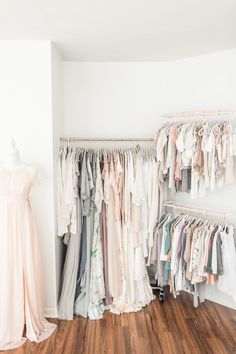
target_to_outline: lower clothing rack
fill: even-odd
[[[164,203],[164,205],[165,211],[166,209],[170,209],[174,211],[186,212],[187,213],[194,216],[200,216],[204,218],[214,218],[218,220],[226,222],[226,221],[231,214],[226,212],[222,212],[214,211],[206,209],[195,208],[187,206],[176,204],[172,201],[171,201]]]
[[[228,217],[232,214],[225,212],[221,212],[204,209],[196,208],[180,205],[174,203],[174,201],[168,201],[170,202],[166,202],[162,205],[164,206],[164,210],[170,209],[174,211],[185,212],[189,214],[190,215],[206,218],[213,218],[223,222],[226,222]],[[153,278],[152,280],[150,277],[150,283],[152,287],[153,290],[159,290],[159,296],[158,294],[159,302],[163,303],[165,298],[165,292],[164,287],[159,285],[158,278],[157,280]]]

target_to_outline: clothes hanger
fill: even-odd
[[[194,223],[195,225],[196,217],[192,216],[189,216],[189,226],[192,226]]]
[[[159,218],[158,219],[156,223],[156,226],[155,226],[153,231],[155,232],[161,225],[163,225],[166,220],[168,216],[168,213],[163,212]],[[163,220],[161,219],[164,218]]]

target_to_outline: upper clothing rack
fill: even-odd
[[[236,114],[236,110],[219,109],[215,110],[204,110],[188,111],[176,112],[164,113],[160,115],[161,118],[172,119],[200,119],[215,118],[219,118],[234,117]],[[147,142],[154,143],[156,139],[152,138],[102,138],[70,137],[61,137],[60,140],[61,143],[68,143],[91,142]]]
[[[154,139],[152,138],[88,138],[70,137],[61,137],[60,140],[61,143],[65,142],[69,143],[84,142],[154,142]]]
[[[236,110],[218,109],[216,110],[200,110],[192,111],[172,112],[166,113],[159,115],[163,118],[170,119],[183,119],[181,118],[196,119],[219,118],[223,118],[235,116],[236,112]]]

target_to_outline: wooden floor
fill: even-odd
[[[196,309],[193,307],[191,294],[183,293],[176,300],[167,294],[164,304],[160,304],[158,300],[154,300],[150,305],[138,313],[126,314],[119,316],[107,312],[101,320],[93,321],[77,317],[72,321],[65,321],[51,320],[59,325],[54,334],[47,340],[39,344],[31,343],[28,340],[23,346],[16,350],[7,351],[1,353],[18,354],[103,354],[126,354],[137,353],[135,354],[174,353],[178,354],[185,353],[198,354],[211,353],[236,353],[236,311],[227,308],[208,301],[202,304]]]

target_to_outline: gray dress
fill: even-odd
[[[64,241],[66,237],[67,248],[65,260],[63,268],[62,279],[62,284],[60,297],[58,305],[58,318],[68,320],[73,320],[74,299],[75,295],[76,282],[78,270],[81,238],[80,208],[80,202],[78,197],[76,200],[76,222],[77,228],[76,233],[70,233],[64,236]],[[76,185],[72,186],[77,189],[77,183],[79,175],[79,171],[76,164],[75,166],[74,174],[74,182]]]
[[[74,309],[75,314],[80,315],[84,317],[88,317],[88,308],[90,300],[90,271],[91,255],[92,241],[94,218],[93,200],[94,196],[94,190],[95,182],[94,184],[95,173],[94,175],[95,167],[94,160],[90,161],[89,156],[85,154],[84,158],[81,173],[81,199],[83,196],[87,199],[84,199],[84,203],[82,211],[83,215],[83,225],[82,240],[84,240],[81,250],[81,259],[84,262],[80,262],[80,267],[79,272],[80,278],[80,282],[77,281],[76,294],[77,295],[75,300]]]
[[[65,261],[63,269],[62,280],[62,288],[59,302],[58,307],[58,315],[59,319],[69,320],[73,320],[74,299],[75,295],[76,281],[78,270],[79,261],[80,245],[80,236],[81,232],[80,229],[80,225],[78,216],[80,215],[79,200],[77,203],[77,225],[78,225],[76,234],[71,234],[68,243]]]

